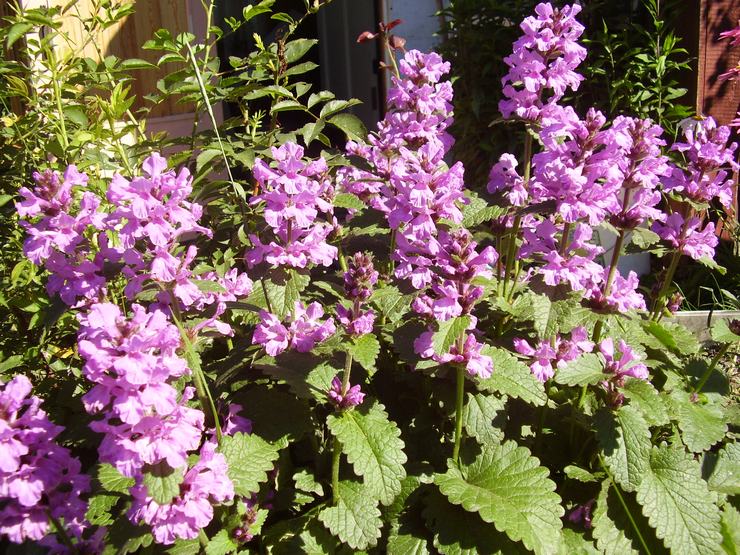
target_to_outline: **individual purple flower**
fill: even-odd
[[[599,350],[604,357],[605,361],[605,373],[613,375],[613,380],[619,386],[623,385],[624,378],[629,377],[645,380],[649,378],[649,372],[647,367],[624,340],[619,340],[618,345],[619,351],[621,355],[617,356],[612,338],[606,338],[599,344]]]
[[[358,384],[348,388],[347,392],[343,394],[342,391],[342,383],[339,377],[335,376],[332,381],[331,387],[328,392],[329,399],[337,408],[344,409],[354,407],[362,403],[366,394],[361,391],[361,386]]]
[[[680,213],[675,212],[666,218],[665,223],[657,222],[653,224],[652,229],[663,240],[683,254],[687,255],[696,260],[703,258],[714,258],[715,248],[718,242],[713,221],[709,222],[701,230],[701,220],[694,215],[686,221]]]
[[[414,351],[424,358],[430,358],[437,362],[463,365],[469,375],[484,379],[490,377],[493,371],[493,362],[490,356],[482,354],[481,351],[484,345],[478,342],[473,333],[467,333],[461,350],[456,343],[451,346],[449,353],[437,354],[434,350],[432,339],[434,334],[432,330],[421,334],[414,342]]]
[[[284,326],[278,317],[273,314],[263,310],[259,312],[260,322],[256,327],[253,336],[252,343],[262,345],[267,353],[272,356],[276,356],[286,350],[289,346],[291,337],[288,328]]]
[[[588,338],[588,334],[584,327],[579,327],[572,330],[570,340],[558,335],[549,341],[539,341],[534,348],[529,342],[521,338],[514,338],[513,343],[515,351],[531,359],[530,368],[534,376],[541,382],[545,382],[554,376],[556,369],[561,369],[566,367],[568,363],[574,361],[584,353],[592,352],[594,345]]]
[[[523,178],[518,173],[516,169],[518,162],[512,154],[506,153],[500,157],[498,162],[491,168],[487,188],[490,193],[502,192],[509,204],[513,206],[523,206],[529,198],[529,194],[526,189]]]
[[[57,444],[54,440],[63,429],[51,423],[46,414],[40,407],[42,400],[30,394],[33,386],[25,376],[19,375],[6,383],[0,382],[0,471],[0,504],[3,508],[0,512],[0,537],[5,537],[13,543],[22,543],[26,540],[39,541],[53,531],[50,526],[49,515],[56,519],[64,521],[67,534],[79,540],[87,524],[85,517],[87,503],[81,498],[89,489],[89,477],[80,473],[81,467],[79,460],[71,456],[69,450]]]
[[[595,502],[594,498],[583,504],[577,506],[568,514],[568,520],[573,523],[582,525],[584,529],[588,530],[592,528],[592,516],[593,506]]]
[[[639,284],[639,279],[635,271],[630,271],[627,278],[623,277],[617,269],[607,294],[604,290],[607,279],[608,269],[602,268],[601,275],[596,277],[595,282],[585,290],[584,295],[591,307],[599,311],[624,313],[630,310],[644,310],[646,306],[643,295],[637,291]]]
[[[207,441],[201,449],[198,460],[185,474],[178,495],[169,503],[161,505],[150,497],[144,484],[138,484],[130,490],[134,500],[128,516],[135,522],[143,522],[151,526],[154,538],[157,543],[167,545],[172,544],[178,539],[194,539],[198,537],[199,532],[209,524],[213,518],[213,505],[231,501],[234,496],[234,486],[228,476],[228,468],[225,457],[220,453],[215,452],[216,445]]]

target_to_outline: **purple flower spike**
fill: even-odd
[[[342,383],[339,377],[335,376],[332,381],[331,389],[328,391],[328,395],[332,403],[337,407],[343,409],[349,408],[357,406],[363,402],[365,395],[366,394],[361,392],[361,386],[358,384],[349,388],[345,395],[342,395]]]

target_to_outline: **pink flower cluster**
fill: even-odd
[[[361,392],[361,386],[358,384],[348,388],[348,389],[344,394],[342,391],[342,380],[337,376],[335,376],[332,381],[328,394],[330,400],[337,408],[344,409],[357,406],[363,402],[366,393]]]
[[[272,356],[276,356],[288,349],[294,349],[299,352],[309,352],[316,345],[334,334],[336,330],[333,319],[320,320],[324,315],[323,307],[318,302],[313,302],[306,307],[302,302],[296,300],[293,312],[289,315],[288,319],[284,324],[275,314],[262,310],[259,314],[261,321],[256,327],[253,336],[252,343],[264,346],[266,352]]]
[[[527,17],[520,26],[524,34],[513,44],[513,53],[504,59],[510,71],[502,78],[504,99],[500,101],[499,108],[505,119],[514,115],[528,121],[547,121],[546,112],[569,90],[576,90],[584,78],[574,70],[586,58],[586,51],[577,41],[585,29],[575,18],[582,8],[576,4],[554,9],[550,3],[540,3],[535,8],[536,16]]]
[[[647,367],[644,363],[640,362],[640,358],[624,340],[619,340],[618,345],[620,353],[618,357],[612,338],[605,338],[599,346],[599,350],[605,361],[605,373],[613,375],[610,379],[601,383],[607,394],[609,403],[614,407],[620,407],[624,400],[624,396],[619,390],[624,384],[627,377],[645,380],[649,379],[649,372]]]
[[[304,268],[310,263],[330,266],[337,257],[337,248],[327,243],[327,239],[334,230],[332,198],[335,192],[329,179],[327,163],[323,158],[307,163],[303,162],[303,147],[289,142],[277,148],[273,147],[272,154],[277,166],[273,169],[261,159],[256,160],[253,170],[254,176],[262,191],[251,200],[251,204],[264,203],[264,218],[271,230],[273,239],[265,245],[256,234],[249,235],[254,246],[246,253],[246,260],[250,267],[264,261],[273,266],[286,266]],[[324,220],[318,218],[321,213]]]
[[[85,519],[87,504],[81,497],[90,490],[89,477],[80,473],[81,466],[79,460],[71,456],[70,451],[54,442],[62,428],[51,423],[41,407],[41,398],[31,395],[32,385],[26,376],[19,375],[6,383],[0,382],[0,507],[0,537],[5,537],[14,543],[23,543],[26,539],[37,541],[54,532],[48,515],[63,523],[68,536],[81,540],[83,531],[88,525]],[[52,537],[44,540],[55,552],[63,550]]]
[[[530,368],[533,374],[540,382],[545,382],[554,376],[556,369],[564,369],[568,363],[574,361],[584,353],[591,353],[594,348],[594,343],[589,340],[587,330],[581,326],[570,331],[570,340],[557,335],[550,341],[541,341],[533,348],[527,340],[519,338],[514,339],[514,349],[519,353],[531,359]]]

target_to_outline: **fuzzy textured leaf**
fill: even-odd
[[[462,316],[439,322],[438,329],[434,334],[432,340],[433,347],[436,354],[444,354],[448,353],[451,347],[461,336],[467,329],[470,323],[470,317],[466,316]]]
[[[134,478],[128,478],[124,476],[113,466],[107,463],[99,464],[97,475],[97,478],[104,490],[111,492],[124,493],[128,493],[129,488],[133,486],[135,482]]]
[[[709,490],[706,482],[702,479],[698,463],[681,449],[666,445],[652,448],[650,455],[650,465],[637,490],[637,500],[657,535],[674,554],[705,554],[714,553],[721,542],[720,521],[720,512],[715,503],[715,496]]]
[[[712,490],[731,495],[740,495],[740,445],[737,441],[726,444],[716,455],[716,461],[708,480],[708,485]]]
[[[596,354],[590,353],[585,353],[577,359],[567,363],[565,367],[557,370],[554,378],[557,383],[573,386],[592,385],[600,382],[608,377],[603,371],[603,365],[600,359]]]
[[[634,547],[632,542],[625,534],[625,527],[629,525],[625,518],[621,519],[617,518],[621,508],[616,499],[616,494],[611,491],[610,480],[605,480],[602,485],[593,513],[592,523],[593,529],[592,535],[596,541],[599,552],[605,555],[637,555],[638,551]]]
[[[614,413],[603,411],[598,413],[595,420],[599,445],[603,453],[606,466],[625,491],[635,491],[649,466],[651,439],[649,428],[646,422],[638,412],[629,406],[624,406]]]
[[[380,352],[380,344],[376,336],[372,332],[353,339],[351,344],[349,350],[355,360],[365,369],[369,371],[374,369],[376,360]]]
[[[521,541],[529,549],[538,554],[557,552],[562,524],[560,518],[564,513],[559,497],[555,492],[555,485],[548,477],[549,473],[527,449],[510,441],[502,444],[490,444],[481,447],[482,451],[474,460],[463,463],[458,467],[451,465],[446,473],[435,475],[435,482],[450,502],[461,506],[468,511],[478,513],[485,522],[493,523],[498,530],[506,533],[513,541]]]
[[[468,393],[463,415],[463,425],[467,433],[478,440],[482,444],[501,442],[504,438],[502,426],[505,415],[503,411],[505,407],[505,401],[490,395]],[[494,421],[498,421],[498,427]]]
[[[153,465],[145,465],[143,469],[143,484],[147,489],[148,494],[152,497],[155,502],[161,505],[170,503],[174,497],[178,496],[180,492],[180,485],[183,480],[185,471],[184,467],[176,469],[171,468],[166,462],[160,462]]]
[[[277,447],[268,443],[263,439],[255,435],[249,435],[242,433],[237,433],[232,436],[223,436],[218,450],[225,456],[229,467],[228,474],[234,484],[236,494],[247,497],[259,490],[259,485],[267,480],[267,472],[273,469],[274,461],[278,459],[279,451]]]
[[[543,385],[532,373],[529,367],[505,349],[496,348],[488,346],[483,349],[482,353],[491,357],[494,365],[494,370],[491,377],[478,381],[478,388],[485,391],[496,391],[511,397],[516,397],[536,406],[543,406],[547,401],[547,396]]]
[[[684,442],[690,451],[697,453],[703,452],[722,439],[727,431],[727,424],[721,407],[710,403],[703,404],[699,402],[692,402],[689,392],[676,392],[671,397],[671,401],[674,407]]]
[[[382,522],[380,517],[381,513],[378,507],[378,503],[358,482],[340,481],[338,489],[338,505],[323,509],[319,514],[319,519],[334,535],[354,549],[365,549],[376,545],[381,535]]]
[[[401,490],[401,481],[406,474],[403,466],[407,459],[403,451],[404,444],[400,437],[400,431],[395,423],[389,420],[382,404],[374,402],[361,405],[357,409],[345,411],[337,415],[330,415],[328,419],[328,427],[342,445],[342,450],[358,475],[362,476],[366,489],[365,495],[373,495],[387,506]]]
[[[649,382],[645,380],[634,378],[627,378],[623,387],[622,392],[629,401],[629,405],[634,407],[643,417],[650,426],[660,426],[668,423],[670,419],[668,413],[665,402],[653,385]]]

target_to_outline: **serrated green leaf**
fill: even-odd
[[[694,354],[699,351],[700,345],[696,337],[685,327],[677,323],[665,322],[657,322],[652,320],[643,325],[645,330],[659,341],[660,345],[653,345],[659,349],[661,345],[673,351],[682,354]]]
[[[409,533],[391,533],[388,538],[386,552],[390,555],[429,555],[428,543],[426,539]]]
[[[406,475],[403,466],[407,459],[403,450],[404,444],[400,437],[400,431],[395,423],[389,420],[383,406],[376,402],[366,402],[355,409],[332,415],[328,419],[328,426],[333,436],[341,442],[342,450],[358,475],[362,477],[368,494],[376,496],[384,505],[388,505],[401,490],[401,481]]]
[[[294,473],[293,478],[296,489],[302,491],[315,494],[320,496],[324,495],[323,485],[316,480],[313,470],[305,468]]]
[[[319,518],[329,531],[351,547],[355,549],[364,549],[377,545],[377,541],[381,535],[382,520],[377,500],[365,490],[361,484],[348,481],[340,481],[337,494],[338,502],[336,506],[324,508],[319,514]]]
[[[183,480],[185,472],[185,467],[174,469],[169,466],[166,462],[160,462],[153,465],[145,465],[143,469],[143,484],[147,489],[148,494],[152,497],[154,501],[160,505],[169,504],[180,492],[180,485]]]
[[[496,391],[505,395],[521,399],[536,406],[543,406],[547,401],[547,396],[543,385],[532,373],[529,367],[508,351],[504,349],[487,346],[482,349],[482,354],[492,357],[494,370],[490,377],[477,382],[479,389],[486,391]]]
[[[576,359],[567,363],[565,367],[559,368],[555,374],[554,379],[557,383],[572,386],[592,385],[609,378],[603,371],[603,364],[600,358],[596,354],[590,353],[585,353]]]
[[[571,529],[565,528],[562,531],[562,538],[558,553],[558,555],[599,555],[599,552],[591,541],[587,539],[584,535]]]
[[[386,285],[375,290],[370,300],[378,309],[382,317],[391,322],[398,322],[408,311],[412,301],[412,296],[402,294],[396,286],[390,285]]]
[[[651,444],[651,438],[648,425],[639,413],[630,406],[624,406],[614,413],[603,410],[596,415],[595,421],[598,440],[607,467],[617,481],[625,491],[635,491],[648,468]]]
[[[423,513],[428,528],[434,532],[434,546],[440,554],[447,555],[514,555],[527,552],[521,545],[512,541],[504,534],[498,531],[492,526],[482,520],[478,514],[466,511],[461,507],[452,504],[442,495],[436,491],[427,496]]]
[[[717,454],[713,469],[708,479],[709,488],[715,491],[730,495],[740,495],[740,445],[735,440],[725,445]]]
[[[684,391],[676,391],[671,395],[670,400],[678,421],[678,425],[682,433],[682,439],[690,451],[697,453],[703,452],[722,439],[727,431],[727,424],[721,407],[711,403],[692,402],[692,394]]]
[[[595,482],[599,481],[599,478],[595,475],[587,470],[577,466],[573,465],[567,465],[563,470],[567,477],[573,480],[579,481],[584,483]]]
[[[462,316],[439,322],[437,331],[433,333],[432,342],[435,354],[447,354],[452,346],[465,332],[470,324],[470,316]]]
[[[549,473],[529,451],[512,441],[501,444],[481,445],[481,452],[474,460],[462,462],[459,467],[450,465],[446,474],[435,474],[435,482],[450,502],[461,506],[468,511],[478,513],[485,522],[493,523],[497,530],[506,533],[513,541],[521,541],[529,549],[537,553],[555,553],[558,548],[562,523],[560,519],[564,513],[559,497],[555,492],[555,484],[548,478]]]
[[[551,317],[552,303],[547,296],[531,293],[529,297],[532,307],[532,317],[534,328],[540,338],[545,338],[547,335],[548,327]]]
[[[222,529],[210,539],[205,549],[206,555],[226,555],[230,553],[233,553],[237,550],[238,546],[231,538],[228,531],[224,529]]]
[[[651,245],[659,242],[660,238],[658,234],[646,228],[635,228],[632,233],[632,242],[641,249],[645,249]]]
[[[85,517],[92,525],[105,526],[112,524],[115,520],[111,515],[111,509],[115,507],[121,497],[120,495],[101,494],[93,496],[89,501],[88,508]]]
[[[702,479],[698,463],[681,449],[666,445],[652,448],[649,467],[637,489],[637,500],[657,535],[674,554],[703,554],[715,553],[722,540],[720,529],[720,514],[715,502],[715,497],[709,490],[706,482]]]
[[[104,490],[111,492],[124,493],[124,494],[128,493],[129,488],[133,486],[135,482],[134,478],[128,478],[120,474],[118,470],[110,464],[106,463],[98,465],[97,478]]]
[[[476,195],[468,192],[468,203],[462,207],[463,218],[462,225],[467,228],[472,228],[482,223],[498,217],[506,213],[506,209],[502,207],[489,205],[485,200]]]
[[[636,378],[627,378],[622,388],[622,392],[629,401],[629,405],[634,407],[641,414],[648,424],[655,426],[660,426],[668,423],[670,419],[668,413],[665,403],[660,395],[653,385],[648,381]]]
[[[630,524],[626,517],[620,518],[622,508],[616,500],[616,494],[611,490],[610,481],[606,479],[602,485],[593,513],[592,522],[593,529],[592,534],[596,542],[599,552],[605,555],[638,555],[638,551],[634,547],[632,541],[626,536],[625,531]]]
[[[271,470],[279,455],[279,451],[277,447],[268,443],[258,436],[241,433],[236,433],[232,436],[223,436],[218,450],[225,456],[228,466],[228,474],[233,483],[236,494],[247,497],[259,490],[259,485],[267,480],[267,472]]]
[[[480,444],[499,443],[504,439],[503,426],[505,422],[505,400],[497,398],[491,395],[468,393],[463,415],[463,425],[467,433],[478,440]]]
[[[376,336],[370,333],[354,338],[349,346],[349,351],[352,355],[354,360],[358,362],[362,367],[369,371],[374,370],[376,360],[380,352],[380,344]]]
[[[218,282],[211,280],[207,280],[193,279],[189,281],[191,281],[201,292],[226,293],[226,289]]]
[[[731,331],[728,324],[728,321],[723,319],[718,319],[711,328],[711,336],[714,341],[722,343],[732,343],[740,341],[740,336]]]
[[[336,207],[357,210],[361,210],[366,207],[365,203],[359,198],[355,195],[350,193],[338,193],[334,198],[334,206]]]
[[[304,140],[304,144],[308,147],[319,135],[323,130],[325,126],[325,122],[322,120],[317,120],[317,121],[306,124],[301,130],[302,135]]]
[[[273,272],[269,279],[263,279],[264,289],[261,284],[255,283],[253,290],[246,302],[259,308],[268,309],[268,304],[265,298],[264,288],[267,292],[273,313],[281,319],[293,312],[296,301],[300,300],[300,294],[307,286],[311,278],[292,269],[286,272]]]

